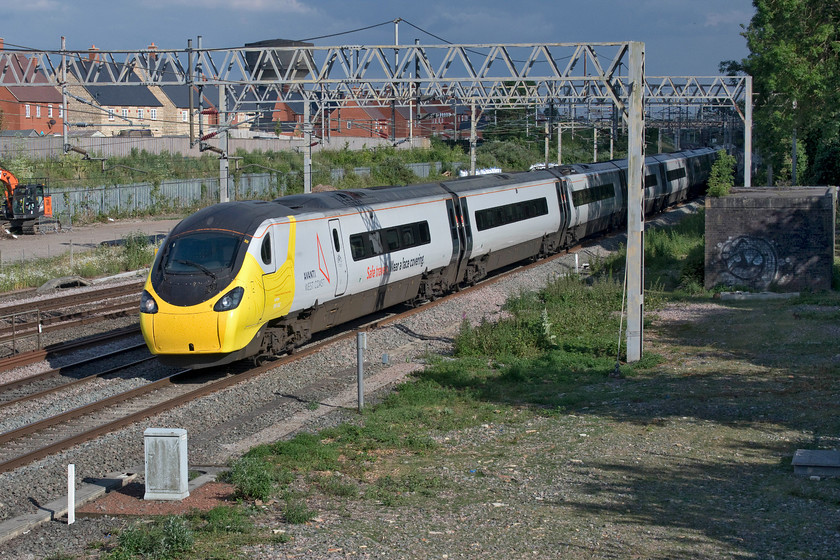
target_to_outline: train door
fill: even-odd
[[[559,228],[560,238],[559,242],[561,247],[566,247],[568,243],[567,239],[569,223],[569,202],[566,195],[566,187],[562,179],[556,182],[555,185],[557,195],[560,220],[560,224]]]
[[[264,300],[262,314],[264,316],[266,312],[270,312],[279,298],[277,282],[278,278],[276,274],[277,268],[277,259],[276,250],[278,243],[275,227],[269,226],[260,238],[257,239],[259,243],[258,256],[257,261],[262,271],[262,289],[264,296]],[[251,279],[251,284],[252,290],[255,286],[255,282]]]
[[[578,175],[565,178],[570,184],[571,205],[570,220],[569,226],[573,227],[577,227],[588,222],[588,208],[586,207],[584,198],[588,187],[588,181],[586,175]]]
[[[347,286],[347,267],[344,252],[343,239],[341,232],[340,221],[337,219],[331,219],[329,222],[330,236],[336,270],[336,288],[335,295],[340,296],[345,293]]]
[[[470,256],[473,248],[473,237],[467,201],[467,197],[460,197],[460,206],[461,222],[463,227],[462,231],[464,244],[464,250],[468,260]]]
[[[458,215],[456,214],[455,205],[452,199],[447,199],[446,202],[447,213],[450,226],[450,231],[452,243],[452,257],[449,265],[455,264],[457,269],[457,263],[459,263],[463,255],[464,247],[461,241],[461,236]]]

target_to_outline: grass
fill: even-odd
[[[130,234],[119,243],[111,245],[100,245],[91,251],[77,252],[54,257],[38,259],[10,265],[0,265],[0,292],[4,292],[31,287],[37,287],[52,279],[75,275],[84,278],[95,278],[149,267],[154,257],[156,246],[150,243],[147,235],[141,232],[135,232]]]

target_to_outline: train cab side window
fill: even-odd
[[[270,233],[266,233],[261,246],[261,258],[263,263],[267,265],[271,264],[272,258]]]

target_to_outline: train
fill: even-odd
[[[140,326],[149,350],[165,364],[196,369],[222,365],[248,358],[259,362],[290,352],[311,339],[313,334],[400,303],[422,304],[479,281],[492,272],[518,262],[563,251],[585,238],[623,226],[627,215],[627,160],[557,166],[542,170],[480,175],[429,183],[286,195],[271,201],[235,201],[209,206],[184,219],[170,231],[158,250],[141,295]],[[644,158],[644,211],[648,216],[703,192],[716,154],[715,149],[702,148]]]

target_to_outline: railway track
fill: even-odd
[[[137,324],[126,328],[118,329],[96,335],[54,344],[35,350],[13,354],[4,358],[0,359],[0,372],[40,362],[50,356],[94,346],[104,343],[139,334],[140,330]]]
[[[51,335],[93,324],[132,316],[137,313],[141,283],[128,284],[65,294],[38,300],[4,305],[5,316],[0,317],[0,354],[4,354],[8,357],[22,352],[43,349],[46,340]]]
[[[342,331],[325,333],[323,338],[297,350],[293,353],[256,367],[248,367],[243,362],[231,373],[224,373],[218,370],[181,371],[132,389],[0,434],[0,472],[5,472],[28,464],[34,461],[179,406],[190,401],[247,381],[271,370],[318,352],[327,345],[354,337],[357,330],[373,330],[404,319],[494,282],[500,281],[509,275],[547,261],[554,257],[522,266],[501,273],[476,286],[465,288],[459,292],[414,308],[408,308],[370,318],[366,321],[344,326]],[[8,406],[2,402],[4,386],[0,386],[0,411]],[[107,375],[103,372],[78,381],[73,384]],[[51,393],[69,385],[45,391]],[[38,396],[23,396],[26,401]],[[27,385],[23,380],[18,386]]]
[[[124,348],[48,370],[31,376],[0,384],[0,410],[31,400],[45,396],[71,386],[87,383],[97,378],[101,378],[154,359],[147,351],[145,343],[141,343]],[[109,362],[118,357],[128,357],[138,353],[139,358],[132,358],[128,361],[115,366],[109,366],[101,371],[95,371],[99,368],[95,364],[102,362]],[[90,371],[90,365],[94,365],[94,371]]]

